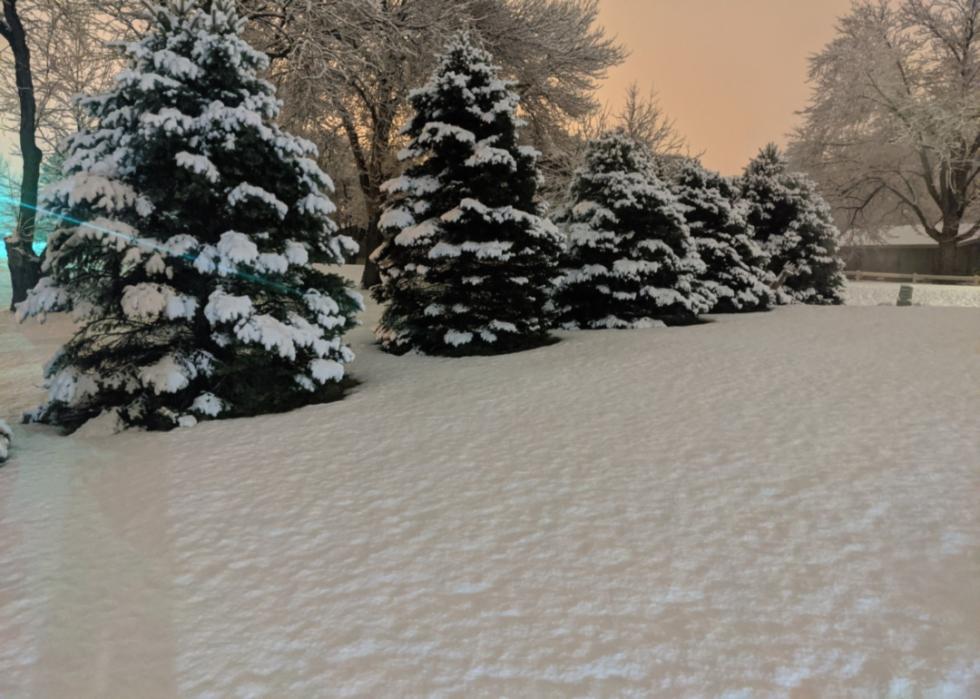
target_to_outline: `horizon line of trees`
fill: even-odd
[[[381,243],[378,222],[386,199],[380,185],[395,172],[408,108],[408,91],[435,65],[431,47],[456,30],[466,29],[478,36],[522,93],[522,116],[530,122],[524,138],[542,151],[540,167],[546,179],[539,196],[550,203],[560,200],[590,138],[616,123],[663,155],[690,155],[689,149],[655,99],[630,86],[623,110],[614,114],[596,102],[596,88],[608,69],[623,61],[627,51],[598,26],[598,0],[336,0],[314,4],[292,0],[239,0],[247,38],[272,58],[267,74],[285,103],[280,123],[318,145],[320,164],[334,174],[340,227],[364,232],[366,249]],[[795,168],[813,176],[832,206],[839,228],[853,237],[878,237],[890,226],[913,223],[938,242],[947,266],[959,243],[980,231],[980,39],[980,3],[976,0],[859,0],[838,25],[838,36],[810,62],[814,96],[787,151]],[[32,236],[35,172],[39,153],[56,154],[65,137],[88,119],[73,96],[105,89],[120,66],[120,55],[107,39],[135,37],[146,25],[149,0],[4,0],[0,32],[12,51],[0,53],[0,63],[16,79],[0,85],[0,105],[8,118],[19,114],[20,151],[27,154],[17,234],[9,240],[30,264],[24,243]],[[367,264],[365,287],[378,282],[373,265]]]

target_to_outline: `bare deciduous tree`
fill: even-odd
[[[40,177],[45,156],[56,154],[63,139],[84,125],[85,113],[77,106],[76,97],[82,93],[102,92],[119,68],[118,55],[108,43],[134,28],[132,23],[143,10],[141,0],[4,0],[4,18],[0,25],[0,34],[7,38],[11,51],[0,53],[0,76],[12,75],[14,80],[0,80],[0,126],[20,131],[20,153],[23,160],[23,172],[20,182],[22,203],[15,235],[8,239],[11,276],[17,279],[14,284],[14,303],[19,302],[35,280],[38,261],[31,247],[39,219],[36,210]]]
[[[675,123],[662,109],[656,91],[652,90],[645,98],[640,92],[638,85],[634,82],[628,87],[623,108],[617,115],[615,121],[616,126],[623,129],[631,138],[646,145],[653,154],[660,156],[680,156],[687,148],[686,141],[677,130]]]
[[[19,118],[19,143],[23,164],[20,192],[20,199],[15,232],[4,240],[7,250],[13,291],[11,307],[25,299],[28,291],[36,283],[39,272],[39,262],[32,248],[35,225],[42,154],[36,140],[37,111],[31,62],[31,55],[25,27],[20,15],[16,0],[2,0],[3,17],[0,21],[0,34],[8,43],[13,59]]]
[[[812,60],[810,74],[814,95],[791,149],[791,157],[816,178],[835,208],[842,228],[872,234],[898,222],[917,224],[940,246],[941,271],[954,269],[958,243],[980,231],[980,0],[860,0],[839,24],[837,37]]]
[[[589,142],[614,129],[620,129],[636,141],[645,145],[653,157],[651,161],[658,175],[667,177],[688,160],[697,160],[701,155],[691,153],[687,141],[676,128],[674,121],[661,107],[656,91],[652,88],[646,96],[642,95],[637,84],[633,83],[627,88],[622,108],[617,113],[608,105],[581,118],[557,135],[542,161],[542,166],[546,174],[544,191],[546,200],[555,204],[559,211],[569,203],[566,199],[568,183],[581,163]]]

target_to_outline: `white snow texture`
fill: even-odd
[[[850,281],[847,286],[846,294],[847,304],[859,306],[897,305],[900,292],[902,286],[911,286],[913,291],[911,305],[980,308],[980,286],[964,286],[925,284],[905,285],[897,283],[873,282],[860,282]]]
[[[362,387],[342,402],[264,418],[207,423],[177,432],[64,437],[43,426],[17,428],[17,449],[0,474],[0,697],[38,697],[588,696],[659,697],[939,697],[969,699],[980,696],[980,509],[980,467],[978,325],[976,309],[788,307],[766,314],[720,317],[704,327],[565,334],[556,346],[518,355],[460,360],[386,356],[375,347],[369,329],[379,310],[371,305],[367,324],[350,334]],[[6,313],[0,316],[0,408],[11,421],[38,401],[37,359],[64,339],[67,319],[20,327]]]

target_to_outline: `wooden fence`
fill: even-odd
[[[968,276],[942,275],[933,275],[913,273],[909,274],[898,273],[857,271],[845,271],[847,277],[856,281],[869,280],[878,280],[920,283],[939,283],[973,285],[980,286],[980,275]]]

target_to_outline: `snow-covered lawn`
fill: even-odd
[[[280,416],[210,424],[171,433],[63,438],[44,428],[16,426],[13,459],[0,470],[0,697],[26,697],[601,696],[756,697],[980,697],[980,311],[954,308],[795,308],[686,328],[563,334],[561,344],[518,355],[457,360],[385,356],[372,347],[367,327],[353,333],[359,387],[344,401]],[[16,326],[0,315],[0,418],[36,404],[38,368],[66,326]]]
[[[963,307],[980,308],[980,286],[923,284],[908,285],[886,282],[863,282],[848,281],[846,296],[848,305],[860,306],[897,305],[901,286],[912,286],[912,305],[944,307]]]

